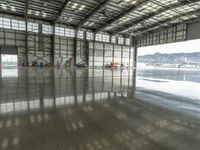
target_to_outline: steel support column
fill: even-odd
[[[95,43],[96,45],[95,41],[96,37],[96,33],[94,33],[93,48],[93,57],[92,55],[93,59],[92,65],[93,63],[92,67],[93,66],[94,69],[95,65],[95,61],[94,63],[95,59],[94,61],[95,57]]]
[[[105,66],[105,43],[103,43],[103,69]]]
[[[131,65],[131,60],[132,56],[131,58],[131,52],[133,44],[133,38],[134,37],[130,36],[130,40],[129,53],[129,69]]]
[[[27,66],[29,62],[28,57],[29,50],[27,49],[29,49],[28,42],[28,10],[29,0],[26,0],[26,7],[25,20],[25,25],[26,29],[25,34],[25,38],[26,52],[26,61],[25,63]]]
[[[121,45],[121,64],[120,65],[124,64],[123,63],[123,53],[124,49],[124,45],[125,44]]]
[[[77,47],[78,33],[78,29],[76,27],[75,31],[75,35],[74,44],[74,66],[76,66],[76,61],[77,57],[76,59],[77,51]]]
[[[53,33],[51,42],[52,46],[51,44],[52,51],[51,54],[51,61],[53,66],[55,63],[55,24],[53,24]]]
[[[112,63],[114,63],[114,59],[115,55],[114,56],[115,50],[114,51],[115,48],[115,44],[112,44]]]
[[[137,40],[135,38],[133,42],[134,44],[134,58],[133,56],[134,62],[133,67],[137,68],[135,67],[137,67],[137,52],[138,54],[137,50],[138,52]]]

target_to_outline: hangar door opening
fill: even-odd
[[[1,55],[1,63],[2,69],[13,69],[17,68],[18,61],[17,56],[17,55],[2,54]]]
[[[2,77],[17,77],[18,75],[18,60],[17,49],[14,47],[1,47],[1,56],[0,60],[1,66],[1,73]]]
[[[141,68],[169,68],[179,68],[187,69],[185,68],[192,69],[200,69],[200,44],[199,46],[200,39],[196,40],[193,40],[181,42],[167,44],[151,46],[146,47],[142,47],[138,49],[138,67]]]

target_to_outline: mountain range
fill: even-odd
[[[156,53],[151,55],[147,55],[139,56],[138,58],[138,62],[141,63],[158,64],[200,64],[200,52],[194,52],[192,53],[176,53],[168,54]]]

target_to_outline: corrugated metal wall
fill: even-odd
[[[36,33],[29,33],[28,40],[28,48],[29,46],[28,55],[29,64],[31,64],[35,61],[39,63],[47,64],[51,64],[51,54],[52,50],[51,37],[50,35],[42,35],[42,36],[42,41],[40,41],[41,39],[39,39],[39,35]]]
[[[73,58],[74,52],[74,38],[63,37],[59,36],[55,36],[55,50],[54,54],[55,64],[58,64],[62,66],[66,63],[65,62],[71,58]]]
[[[187,24],[179,24],[181,25],[176,25],[172,27],[166,28],[161,29],[163,30],[156,30],[152,32],[142,36],[138,38],[138,46],[141,47],[145,46],[156,45],[168,43],[177,42],[186,40],[187,30]]]
[[[28,49],[26,49],[26,41],[25,22],[23,18],[7,15],[0,14],[0,17],[6,18],[9,25],[8,30],[6,26],[1,26],[0,31],[0,46],[13,46],[17,47],[18,51],[18,55],[19,65],[26,64],[27,58],[28,56],[28,62],[31,66],[34,62],[46,64],[52,64],[53,59],[55,65],[64,66],[66,62],[72,58],[76,61],[77,64],[83,61],[87,61],[90,66],[98,66],[100,67],[108,65],[112,62],[120,64],[124,64],[126,66],[133,66],[133,47],[126,45],[124,41],[122,45],[119,44],[111,43],[111,39],[105,42],[97,42],[90,38],[88,39],[85,31],[81,31],[76,39],[74,35],[65,35],[67,31],[62,28],[68,28],[68,26],[62,25],[56,25],[57,28],[64,27],[59,29],[63,31],[63,32],[59,34],[53,35],[53,32],[47,31],[43,32],[43,25],[49,26],[53,27],[53,25],[47,22],[44,22],[40,20],[29,19],[28,24]],[[3,21],[0,23],[4,23]],[[73,57],[76,56],[76,58]]]
[[[14,46],[18,48],[18,54],[19,64],[22,64],[25,60],[26,55],[25,51],[26,53],[25,46],[25,36],[24,32],[11,30],[4,29],[0,29],[0,45],[5,46]]]
[[[120,64],[118,65],[122,64],[125,66],[130,67],[128,66],[132,67],[133,65],[134,48],[131,46],[120,45],[114,44],[103,43],[95,42],[89,42],[89,66],[92,67],[100,67],[108,65],[112,64],[110,63],[112,62]]]

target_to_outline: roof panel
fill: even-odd
[[[80,26],[88,28],[116,33],[128,34],[133,31],[138,32],[145,30],[150,27],[155,28],[189,20],[195,18],[199,17],[200,5],[200,0],[81,0],[83,1],[77,0],[30,0],[28,10],[29,16],[32,18],[37,18],[46,19],[54,21],[58,19],[58,22],[65,23],[69,25],[79,26],[82,21],[84,23]],[[26,11],[26,7],[25,0],[2,0],[0,3],[0,12],[8,13],[24,15]],[[190,14],[191,11],[194,14]]]

